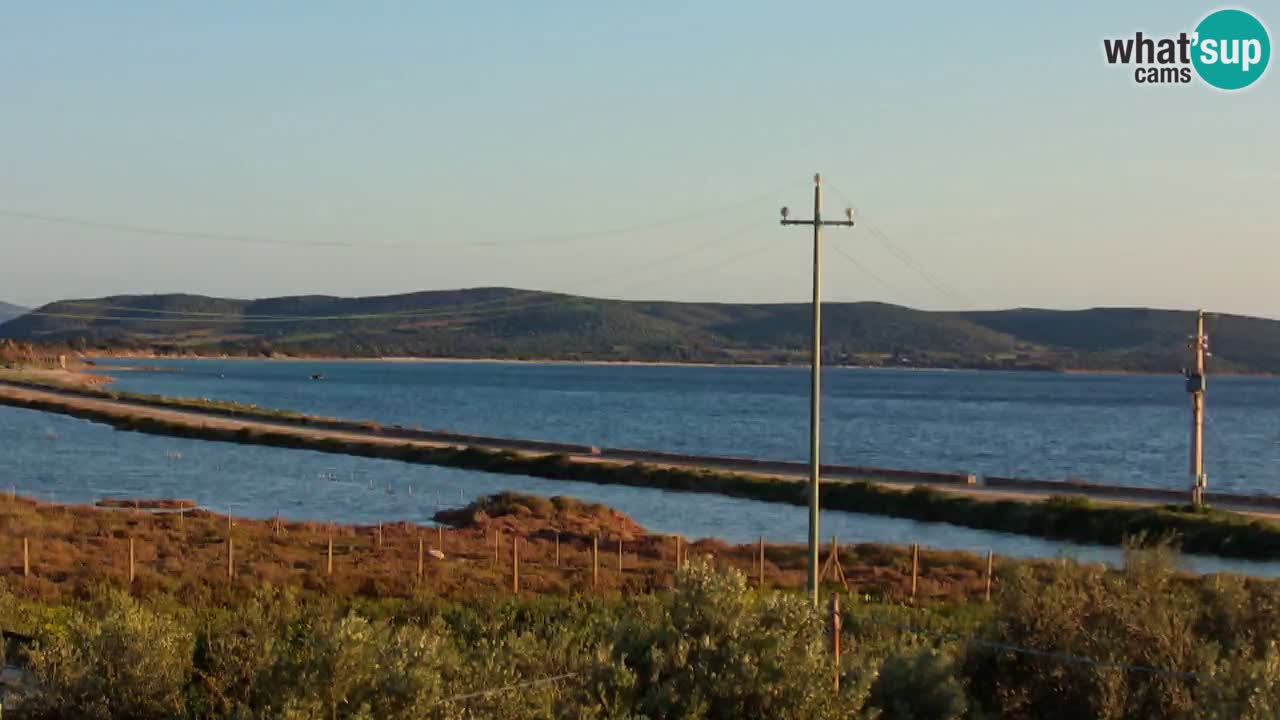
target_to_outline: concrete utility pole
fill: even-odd
[[[1198,507],[1203,504],[1203,496],[1207,483],[1207,478],[1203,468],[1203,436],[1204,404],[1206,387],[1205,372],[1205,363],[1208,347],[1208,338],[1205,334],[1205,314],[1202,310],[1197,313],[1196,334],[1191,337],[1190,346],[1194,356],[1194,366],[1186,371],[1186,389],[1191,394],[1192,415],[1190,453],[1190,474],[1192,482],[1192,504]]]
[[[819,493],[820,405],[821,337],[821,231],[824,226],[854,226],[853,209],[845,209],[846,220],[824,221],[821,217],[821,174],[814,174],[814,206],[812,220],[789,220],[789,209],[783,206],[781,225],[809,225],[813,227],[812,338],[811,392],[810,405],[810,479],[808,586],[814,606],[818,607],[819,569]]]

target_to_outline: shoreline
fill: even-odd
[[[92,367],[134,369],[130,366],[112,366],[109,361],[121,359],[167,361],[231,361],[359,363],[428,364],[489,364],[575,366],[657,367],[744,369],[756,368],[809,370],[809,365],[800,363],[704,362],[622,360],[586,360],[499,358],[398,356],[359,357],[341,356],[277,356],[213,355],[166,355],[150,353],[112,353],[108,354],[87,354],[82,357],[95,363]],[[1178,372],[1139,371],[1116,369],[1031,369],[864,365],[824,363],[823,370],[904,371],[908,372],[1030,374],[1131,377],[1180,377]],[[1276,378],[1280,373],[1244,373],[1220,372],[1213,375],[1220,378]],[[164,368],[145,368],[158,371]]]
[[[28,368],[11,371],[19,377],[30,376],[47,382],[52,385],[61,385],[74,388],[95,388],[113,383],[117,380],[110,376],[93,371],[93,365],[83,368],[72,369]],[[9,371],[0,372],[0,378],[6,377]]]

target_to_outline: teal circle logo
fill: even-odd
[[[1266,29],[1260,21],[1248,12],[1234,9],[1223,9],[1206,16],[1196,28],[1192,62],[1201,79],[1213,87],[1225,90],[1237,90],[1247,87],[1257,81],[1266,70],[1270,55],[1270,39]]]

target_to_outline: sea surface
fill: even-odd
[[[179,372],[114,372],[120,390],[243,401],[273,408],[432,429],[644,449],[802,461],[808,457],[808,369],[791,368],[432,362],[312,362],[204,360],[200,361],[129,361],[134,366],[165,366]],[[1180,376],[1091,375],[1021,372],[955,372],[831,368],[823,372],[822,457],[825,462],[1050,479],[1078,478],[1108,483],[1170,488],[1188,488],[1189,399]],[[1280,378],[1210,378],[1207,398],[1206,465],[1211,489],[1280,495]]]
[[[211,361],[132,361],[135,366],[164,365],[169,371],[111,371],[121,390],[244,401],[267,407],[466,432],[678,451],[804,460],[807,424],[807,375],[800,369],[454,363]],[[430,523],[434,512],[503,489],[575,497],[616,507],[653,531],[741,541],[804,542],[806,509],[717,496],[482,473],[357,457],[128,433],[65,416],[0,407],[0,488],[58,502],[89,502],[104,497],[185,497],[221,513],[363,523],[403,520]],[[824,375],[825,461],[896,467],[1091,479],[1170,487],[1185,485],[1186,398],[1178,378],[833,369]],[[1268,379],[1223,379],[1210,385],[1210,484],[1235,490],[1269,492],[1276,486],[1265,473],[1276,466],[1280,382]],[[1119,550],[877,516],[824,511],[822,534],[846,542],[918,542],[927,546],[1024,557],[1071,556],[1089,562],[1119,563]],[[1189,569],[1280,576],[1280,565],[1189,556]]]

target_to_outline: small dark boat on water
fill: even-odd
[[[311,380],[323,380],[325,376],[322,374],[317,374],[312,374],[310,377]]]

